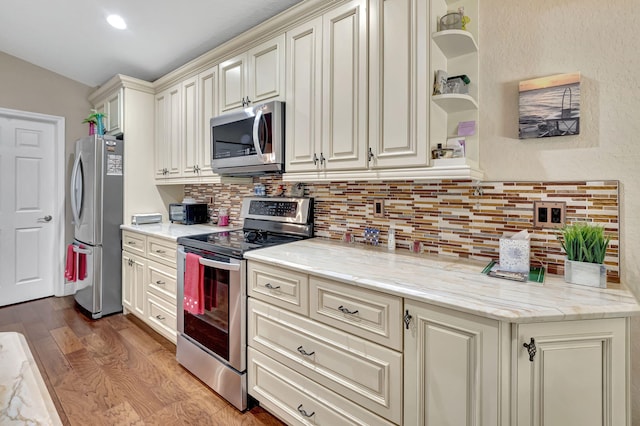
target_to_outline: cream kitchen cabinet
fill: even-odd
[[[629,350],[627,345],[629,322],[627,318],[523,324],[514,325],[513,332],[513,412],[512,424],[525,425],[617,425],[622,426],[630,424],[629,405]]]
[[[155,176],[156,180],[164,180],[177,178],[181,176],[182,153],[181,146],[182,142],[181,127],[181,110],[182,84],[178,83],[166,89],[155,96]]]
[[[220,86],[219,90],[220,108],[221,113],[270,100],[284,100],[285,76],[285,38],[283,34],[219,64],[220,76]]]
[[[123,305],[125,313],[131,313],[135,315],[164,337],[175,343],[177,335],[177,282],[176,255],[177,245],[175,241],[154,237],[131,231],[123,231],[123,250],[122,254],[123,268],[122,278],[123,284]]]
[[[286,132],[287,136],[285,169],[289,172],[323,172],[335,170],[361,170],[367,168],[367,100],[368,96],[367,63],[367,0],[353,0],[327,12],[320,17],[302,24],[287,32],[287,55]]]
[[[429,67],[429,35],[430,25],[429,2],[421,0],[370,0],[371,13],[370,36],[370,63],[369,67],[370,89],[369,151],[371,168],[391,168],[424,167],[429,165],[430,154],[429,145],[429,107],[431,87]]]
[[[249,393],[279,415],[295,419],[294,423],[303,424],[310,419],[317,424],[402,424],[402,353],[397,348],[401,334],[401,298],[376,292],[352,290],[351,286],[249,260],[248,284],[249,288],[248,318],[249,372]],[[332,402],[328,405],[321,403],[324,397]],[[305,301],[307,293],[298,290],[308,288],[309,296]]]
[[[119,87],[105,98],[96,100],[94,106],[97,112],[104,114],[103,122],[106,134],[111,135],[117,135],[123,133],[123,116],[124,88]]]
[[[500,325],[498,321],[484,318],[405,299],[404,364],[404,425],[438,426],[443,425],[499,425],[499,381],[500,356],[499,335]]]
[[[213,175],[211,164],[210,119],[217,114],[218,89],[217,82],[217,65],[181,82],[182,83],[181,140],[182,158],[181,176],[186,179],[197,177],[208,177]]]

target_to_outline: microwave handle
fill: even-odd
[[[258,109],[255,116],[254,120],[253,129],[253,141],[257,156],[261,162],[265,163],[264,154],[260,148],[259,131],[260,123],[263,117],[263,113],[261,109]]]

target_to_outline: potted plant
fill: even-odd
[[[606,287],[606,267],[603,265],[610,238],[605,235],[603,226],[592,225],[578,222],[573,224],[564,226],[560,231],[558,238],[566,255],[564,276],[566,282],[604,288]]]
[[[89,135],[97,134],[100,135],[104,135],[104,127],[103,118],[106,116],[102,113],[99,113],[94,110],[88,117],[83,120],[83,123],[89,123]]]

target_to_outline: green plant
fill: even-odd
[[[604,262],[606,251],[610,241],[609,237],[604,234],[604,227],[581,222],[564,226],[560,231],[558,238],[564,251],[566,252],[568,260],[600,264]]]
[[[106,117],[106,115],[102,113],[99,113],[95,112],[91,114],[88,117],[83,120],[83,123],[92,123],[96,125],[98,124],[98,120],[102,118]]]

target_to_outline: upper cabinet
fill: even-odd
[[[220,81],[219,97],[220,101],[220,113],[242,108],[269,100],[284,100],[285,74],[284,70],[285,62],[285,36],[282,34],[247,51],[223,62],[219,65]]]
[[[124,88],[120,87],[109,93],[106,97],[97,100],[94,104],[94,106],[97,112],[104,114],[103,122],[105,129],[105,134],[112,135],[118,135],[123,133],[123,116]]]
[[[181,145],[182,141],[181,132],[181,107],[182,85],[183,84],[179,83],[157,94],[155,100],[155,173],[156,179],[166,179],[179,177],[181,174],[181,166],[182,156]]]
[[[367,0],[353,0],[327,12],[322,16],[290,30],[287,34],[287,84],[286,107],[286,171],[291,172],[300,171],[321,173],[334,170],[361,170],[367,167],[366,145],[367,141]]]

